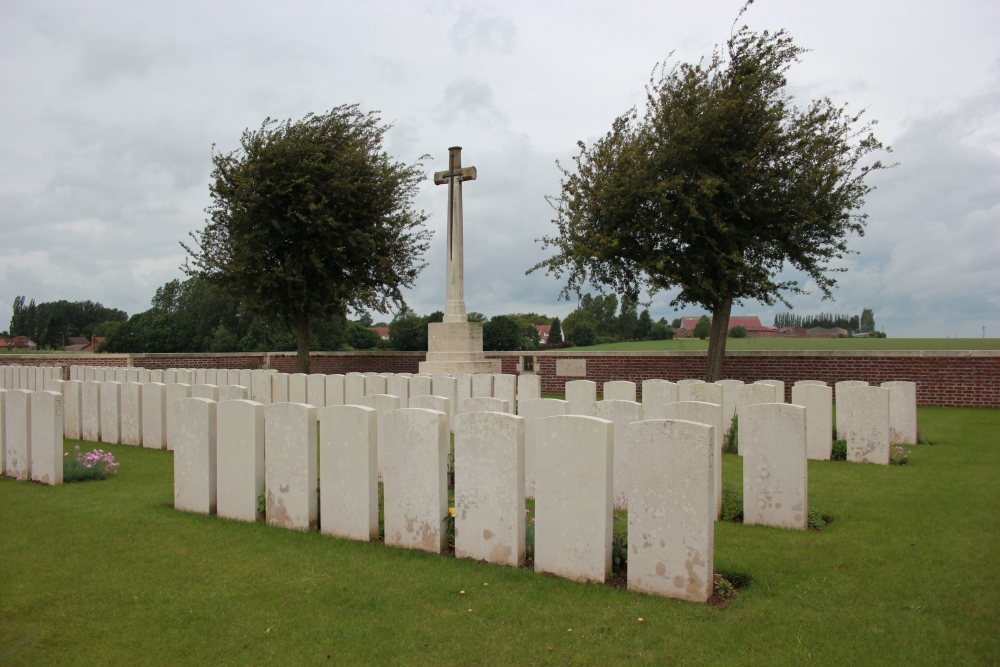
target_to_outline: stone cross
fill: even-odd
[[[446,301],[443,322],[467,322],[467,317],[464,296],[464,257],[462,198],[462,182],[477,179],[476,167],[461,168],[461,147],[450,147],[449,152],[449,170],[434,173],[434,183],[438,185],[447,183],[449,187],[447,276],[446,280],[447,286]]]

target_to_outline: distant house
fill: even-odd
[[[95,336],[91,338],[91,341],[79,351],[84,352],[96,352],[100,346],[106,339],[106,337],[101,337]]]
[[[81,351],[90,344],[90,340],[85,337],[68,337],[63,351],[72,352],[77,352]]]
[[[845,329],[837,327],[825,328],[827,327],[814,327],[806,330],[807,337],[822,337],[826,338],[839,337],[847,337],[849,332]]]
[[[15,337],[4,338],[0,338],[0,349],[15,350],[36,350],[38,346],[36,343],[26,336],[13,336]]]
[[[538,331],[539,335],[539,343],[543,345],[548,343],[549,335],[550,335],[551,325],[534,325]]]
[[[729,330],[736,326],[742,326],[746,329],[748,337],[757,338],[770,338],[778,336],[778,331],[776,327],[762,325],[758,317],[755,316],[751,317],[731,317],[729,323]],[[675,337],[682,338],[688,338],[693,337],[693,333],[699,319],[699,317],[684,317],[679,328],[675,330]]]
[[[382,340],[388,341],[390,339],[389,334],[389,327],[370,327],[380,338]]]

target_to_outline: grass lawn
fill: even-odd
[[[1000,350],[1000,338],[967,338],[963,339],[919,338],[821,338],[813,339],[775,338],[728,339],[726,349],[731,351],[843,350],[860,351],[883,350],[897,351],[902,350]],[[709,342],[696,339],[678,339],[674,340],[618,343],[566,349],[586,351],[707,351]]]
[[[750,574],[754,582],[724,610],[535,575],[530,570],[499,567],[173,511],[171,453],[107,445],[122,465],[116,478],[53,488],[0,479],[0,665],[375,664],[668,664],[980,665],[1000,664],[1000,497],[998,490],[1000,410],[921,408],[919,414],[921,433],[933,444],[916,447],[907,467],[884,467],[828,462],[810,462],[810,505],[835,518],[823,532],[800,532],[722,523],[716,525],[716,571]],[[740,458],[728,454],[723,460],[725,481],[741,486]]]

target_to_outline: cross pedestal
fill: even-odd
[[[443,322],[428,324],[428,353],[425,361],[419,364],[420,373],[455,374],[500,373],[500,360],[486,360],[483,351],[483,337],[482,322],[468,322],[464,298],[464,251],[462,193],[462,182],[477,179],[476,167],[462,168],[461,163],[461,147],[451,147],[449,151],[449,170],[434,173],[434,181],[436,185],[448,184],[449,195],[446,282],[446,302]]]

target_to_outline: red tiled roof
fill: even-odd
[[[731,317],[729,323],[730,328],[737,326],[744,326],[748,331],[776,331],[775,327],[767,326],[761,324],[758,316],[751,317]],[[693,331],[700,317],[683,317],[681,328],[688,331]]]

